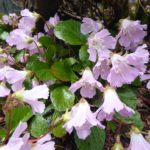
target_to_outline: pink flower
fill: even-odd
[[[124,84],[129,84],[133,81],[140,75],[140,71],[135,67],[132,67],[127,61],[125,57],[118,54],[114,54],[111,58],[112,68],[111,67],[110,72],[107,78],[107,80],[111,85],[112,86],[116,87],[120,87]]]
[[[2,18],[3,23],[6,24],[12,25],[12,21],[9,16],[10,15],[3,15]]]
[[[15,91],[19,90],[23,88],[23,83],[26,78],[26,76],[31,74],[31,71],[20,71],[15,69],[8,66],[6,66],[0,69],[0,79],[1,81],[5,81],[6,83],[6,81],[10,84],[12,84],[12,90]]]
[[[90,107],[86,100],[82,98],[79,103],[74,106],[73,107],[70,113],[69,112],[69,116],[68,118],[68,114],[64,115],[64,119],[66,116],[67,120],[66,118],[67,121],[63,127],[66,129],[69,134],[73,131],[73,129],[74,127],[76,131],[78,136],[80,139],[84,139],[90,134],[91,130],[91,129],[93,126],[97,126],[101,128],[105,128],[104,127],[96,118],[96,116],[90,109]]]
[[[27,46],[34,41],[33,40],[32,37],[31,37],[22,30],[20,29],[16,29],[12,31],[12,33],[11,31],[9,36],[6,40],[6,42],[11,46],[17,46],[15,47],[19,50],[21,50],[29,47]]]
[[[8,71],[14,70],[14,69],[8,66],[4,66],[3,68],[0,68],[0,81],[6,81],[7,79],[7,75]]]
[[[140,132],[136,127],[132,127],[131,131],[130,144],[128,150],[150,150],[150,143],[145,140],[143,136]]]
[[[138,69],[141,73],[142,75],[146,70],[146,65],[144,64],[148,63],[149,59],[149,53],[147,49],[146,50],[147,46],[145,43],[144,45],[137,47],[136,51],[127,55],[126,56],[127,62],[128,60],[128,64],[132,65]]]
[[[119,42],[121,46],[125,46],[124,47],[129,49],[129,48],[134,46],[132,45],[137,45],[142,42],[143,39],[147,34],[145,30],[147,29],[147,25],[142,25],[141,26],[140,21],[136,21],[125,19],[122,21],[121,28],[121,29],[118,35],[117,34],[117,39],[119,39]]]
[[[93,68],[93,73],[95,78],[96,78],[97,80],[100,75],[102,79],[107,80],[107,78],[110,72],[110,68],[111,69],[109,60],[105,59],[103,60],[99,60]]]
[[[97,118],[99,121],[103,121],[105,119],[110,121],[111,120],[112,120],[114,113],[117,112],[121,115],[125,117],[127,117],[131,116],[134,112],[135,111],[130,108],[120,100],[118,94],[117,94],[115,89],[111,87],[106,87],[106,89],[104,91],[104,101],[102,105],[100,107],[96,112],[97,116]]]
[[[23,90],[23,89],[14,93],[13,96],[18,99],[21,100],[25,101],[23,102],[30,104],[28,105],[32,105],[31,106],[34,114],[36,112],[41,113],[43,112],[45,108],[45,104],[42,102],[37,100],[40,99],[48,99],[49,94],[49,90],[47,86],[44,84],[45,85],[41,85],[37,86],[30,90]]]
[[[40,37],[44,36],[44,34],[40,32],[36,35],[35,34],[33,38],[34,42],[30,44],[29,44],[27,49],[28,49],[29,54],[33,55],[34,54],[39,53],[43,53],[43,48],[41,48],[41,45],[38,41]]]
[[[27,33],[31,33],[34,28],[35,28],[36,24],[34,20],[30,18],[26,17],[22,17],[19,21],[18,26],[18,28],[26,32]]]
[[[4,150],[31,150],[30,147],[27,142],[28,142],[29,136],[28,132],[27,134],[26,134],[22,137],[21,138],[22,133],[26,130],[27,126],[27,123],[20,123],[16,129],[15,130],[8,142],[6,146],[4,146]]]
[[[99,82],[94,78],[92,73],[90,69],[85,69],[83,72],[82,78],[78,81],[77,81],[70,86],[70,88],[69,88],[72,93],[73,93],[77,90],[80,89],[80,94],[81,92],[82,97],[92,98],[96,93],[96,88],[102,91],[103,89],[103,87],[101,83]]]
[[[3,53],[1,54],[0,55],[0,68],[4,67],[6,65],[13,65],[14,64],[14,60],[13,59],[10,55]]]
[[[35,12],[32,12],[28,10],[30,9],[25,9],[21,11],[21,16],[23,17],[27,17],[31,19],[36,22],[40,17],[40,15]]]
[[[103,26],[100,22],[96,21],[95,21],[90,18],[85,17],[85,19],[84,17],[82,21],[83,23],[81,25],[81,33],[85,35],[90,33],[95,32],[95,33],[99,31],[101,29],[102,29]]]
[[[144,49],[146,48],[146,44],[142,46],[138,47],[136,51],[132,53],[122,55],[118,53],[115,53],[109,52],[108,55],[104,55],[104,53],[101,53],[101,55],[95,66],[93,67],[93,71],[94,77],[97,79],[100,75],[102,79],[107,80],[110,84],[111,86],[116,87],[120,87],[124,84],[131,84],[137,77],[143,75],[146,70],[146,63],[148,63],[149,59],[149,54],[148,50]]]
[[[30,71],[21,71],[14,69],[13,70],[9,70],[6,75],[7,82],[10,84],[12,84],[12,89],[13,91],[17,91],[23,88],[23,83],[27,76],[28,75],[32,72]]]
[[[2,82],[0,85],[0,97],[5,97],[9,95],[10,93],[10,89],[7,88],[5,84],[5,83]]]
[[[110,35],[109,31],[106,29],[104,29],[100,31],[94,34],[94,33],[89,36],[88,43],[89,47],[88,51],[89,55],[89,60],[93,61],[94,62],[95,62],[97,58],[97,54],[98,56],[98,60],[101,56],[101,52],[104,53],[110,53],[106,51],[109,51],[110,49],[114,49],[116,45],[116,39]]]
[[[60,22],[60,19],[58,15],[56,13],[54,17],[50,17],[48,21],[47,20],[44,26],[44,29],[46,33],[51,34],[49,35],[53,34],[53,29],[57,24],[58,23]]]
[[[148,72],[149,74],[145,74],[140,77],[142,81],[147,80],[149,80],[147,84],[147,88],[150,89],[150,69]]]
[[[10,13],[9,15],[4,15],[2,16],[2,20],[4,23],[5,24],[12,25],[18,22],[19,17],[14,13]]]
[[[32,150],[55,150],[55,146],[54,148],[55,142],[53,142],[50,135],[48,134],[39,140],[37,142],[31,149]]]

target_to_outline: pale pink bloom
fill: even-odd
[[[99,59],[93,69],[93,73],[95,78],[97,79],[100,75],[102,79],[107,80],[110,84],[112,86],[116,87],[120,87],[124,84],[131,84],[137,77],[143,75],[146,70],[146,63],[148,63],[149,59],[149,53],[147,49],[146,51],[146,45],[142,45],[137,48],[136,51],[129,54],[126,54],[122,55],[118,53],[111,53],[113,52],[107,53],[100,53]]]
[[[26,32],[31,33],[34,28],[35,28],[36,24],[34,20],[28,17],[23,17],[19,20],[18,27],[18,28]]]
[[[43,84],[45,85],[41,85],[37,86],[30,90],[25,90],[23,94],[23,97],[26,99],[38,99],[43,98],[44,99],[48,99],[49,94],[49,90],[47,86],[48,85]]]
[[[53,30],[54,28],[57,24],[58,23],[60,22],[60,19],[58,15],[56,13],[54,17],[50,17],[48,21],[47,20],[44,26],[44,29],[46,33],[51,34],[49,35],[53,34]]]
[[[131,66],[130,64],[133,64],[131,63],[129,64],[126,58],[125,57],[118,54],[113,54],[112,58],[111,56],[112,69],[111,67],[110,72],[107,78],[107,80],[111,85],[112,86],[116,87],[120,87],[124,84],[131,84],[131,82],[135,80],[137,76],[138,77],[140,74],[140,70],[139,72],[138,68]]]
[[[145,140],[145,139],[138,129],[136,127],[136,131],[131,131],[130,144],[128,150],[150,150],[150,143]]]
[[[96,110],[97,118],[98,120],[103,121],[105,119],[110,121],[111,120],[112,120],[114,113],[117,112],[121,115],[125,117],[127,117],[131,116],[134,112],[134,110],[129,107],[120,100],[118,94],[117,94],[115,89],[111,87],[106,87],[106,89],[104,91],[104,101],[103,103],[97,111]]]
[[[55,142],[53,142],[51,136],[48,134],[39,140],[37,142],[31,149],[32,150],[55,150]]]
[[[13,25],[11,24],[16,23],[17,23],[19,18],[15,13],[11,13],[8,15],[4,15],[2,16],[2,20],[4,23],[5,24]]]
[[[97,55],[98,55],[98,59],[100,59],[101,52],[104,53],[110,53],[106,51],[109,51],[110,49],[114,49],[116,45],[116,39],[110,35],[109,31],[106,29],[104,29],[96,33],[91,34],[88,39],[88,43],[89,47],[88,50],[89,56],[89,60],[93,61],[94,63],[97,59]]]
[[[3,15],[2,18],[3,23],[6,24],[12,25],[12,21],[9,16],[10,15]]]
[[[84,17],[82,21],[83,23],[81,25],[81,33],[85,35],[90,33],[95,32],[95,33],[99,31],[99,30],[103,28],[103,26],[100,22],[96,21],[95,21],[90,18],[85,17],[85,19]]]
[[[93,74],[96,79],[98,79],[98,78],[100,75],[102,79],[107,80],[107,78],[110,72],[111,66],[110,68],[110,63],[108,59],[103,59],[105,60],[98,60],[96,64],[93,68]]]
[[[11,46],[16,46],[17,49],[20,50],[27,48],[28,48],[29,44],[33,42],[33,38],[28,34],[23,31],[24,30],[18,29],[16,29],[11,32],[10,33],[10,34],[6,40],[7,43]]]
[[[26,76],[31,72],[29,71],[21,71],[14,69],[12,70],[8,70],[7,74],[6,75],[7,82],[10,84],[12,84],[12,89],[13,91],[17,91],[23,88],[23,83],[26,78]]]
[[[142,25],[141,26],[140,21],[136,21],[125,19],[123,21],[122,20],[121,29],[118,35],[117,34],[117,39],[119,39],[119,42],[121,46],[123,46],[128,49],[133,47],[133,45],[137,45],[143,41],[143,39],[147,34],[145,30],[147,29],[147,25]]]
[[[38,101],[38,99],[48,99],[49,95],[49,91],[48,87],[44,84],[45,85],[40,85],[35,87],[30,90],[25,90],[23,89],[18,91],[13,94],[14,97],[25,102],[25,103],[29,103],[27,104],[31,105],[33,112],[33,113],[38,112],[36,113],[41,113],[43,112],[45,108],[45,104],[41,101]]]
[[[35,21],[36,22],[40,17],[40,15],[35,12],[32,12],[28,10],[30,9],[25,9],[21,11],[21,16],[24,17],[28,17]]]
[[[29,54],[31,54],[32,55],[38,53],[43,53],[44,49],[43,51],[43,48],[41,48],[41,44],[38,42],[40,37],[44,36],[44,34],[40,32],[36,35],[34,35],[33,40],[34,42],[28,45],[28,49],[27,47]]]
[[[0,85],[0,97],[5,97],[9,95],[10,93],[10,89],[7,88],[5,84],[5,83],[2,82]]]
[[[93,126],[97,126],[101,128],[105,128],[104,127],[96,118],[96,116],[90,109],[90,107],[88,103],[85,99],[82,98],[79,103],[72,107],[74,108],[71,109],[70,116],[67,118],[69,118],[66,123],[65,123],[63,127],[66,129],[69,134],[74,130],[72,129],[75,129],[79,138],[82,139],[86,139],[87,136],[90,135],[91,131],[91,129]]]
[[[36,86],[40,85],[40,83],[36,77],[35,76],[32,80],[32,87],[36,87]]]
[[[147,87],[149,90],[150,88],[150,71],[149,69],[148,74],[145,74],[140,77],[142,81],[147,80],[148,80]]]
[[[40,85],[33,88],[34,89],[24,91],[23,96],[24,102],[28,103],[30,106],[31,104],[31,106],[33,110],[33,112],[37,112],[41,113],[43,112],[45,108],[45,104],[43,102],[36,100],[38,99],[42,99],[40,98],[47,99],[48,99],[49,94],[49,90],[47,86],[45,85]]]
[[[1,54],[0,55],[0,68],[4,67],[6,65],[13,65],[14,63],[14,61],[12,57],[11,56],[4,53],[3,53]]]
[[[3,68],[0,68],[0,81],[6,81],[7,79],[7,75],[8,71],[14,70],[14,69],[8,66],[4,66]]]
[[[142,75],[146,70],[146,65],[144,64],[148,63],[149,59],[149,53],[147,49],[146,50],[147,46],[148,45],[144,44],[141,46],[137,47],[136,51],[127,55],[126,54],[126,58],[128,62],[128,64],[129,64],[137,68]]]
[[[83,72],[82,78],[71,85],[70,88],[69,88],[72,93],[76,92],[76,90],[80,89],[80,93],[82,96],[83,97],[92,98],[96,93],[96,88],[102,91],[103,89],[103,88],[102,84],[95,79],[90,69],[85,69]]]
[[[22,55],[21,56],[19,60],[21,63],[27,63],[28,59],[30,55],[27,53],[26,53]]]
[[[27,126],[27,123],[20,123],[16,129],[15,130],[8,142],[6,146],[5,145],[4,150],[30,150],[30,147],[27,142],[28,142],[29,136],[29,134],[28,133],[21,137],[22,133],[26,130]]]

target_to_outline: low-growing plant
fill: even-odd
[[[5,119],[3,120],[4,124],[0,128],[1,150],[53,150],[64,145],[57,145],[57,139],[63,139],[68,136],[73,136],[78,149],[83,150],[100,150],[104,149],[104,145],[107,138],[106,131],[112,131],[117,140],[111,150],[124,150],[123,146],[121,142],[120,137],[128,138],[127,132],[130,132],[130,139],[129,150],[150,150],[150,144],[146,141],[141,133],[143,127],[143,123],[140,115],[137,110],[137,100],[136,93],[138,88],[141,84],[141,81],[150,79],[149,71],[147,71],[147,65],[149,61],[149,53],[146,45],[143,40],[146,35],[147,25],[143,24],[137,20],[135,21],[128,18],[120,20],[120,27],[117,32],[112,35],[109,30],[105,28],[102,21],[95,21],[90,18],[84,18],[82,23],[74,20],[69,20],[61,21],[57,14],[45,22],[44,32],[39,32],[35,25],[39,19],[44,20],[40,15],[35,12],[31,12],[27,9],[21,11],[20,16],[15,14],[3,15],[1,19],[0,39],[3,41],[0,50],[0,94],[1,110]],[[150,82],[149,80],[146,87],[150,89]],[[122,130],[125,126],[127,130]]]

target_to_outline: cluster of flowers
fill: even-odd
[[[43,83],[41,86],[33,76],[33,73],[29,70],[24,69],[22,70],[18,70],[14,67],[16,63],[14,58],[10,55],[8,51],[0,48],[0,97],[5,97],[9,96],[10,99],[16,99],[22,102],[29,104],[32,108],[33,113],[43,113],[45,109],[45,105],[43,101],[38,101],[38,99],[48,99],[49,95],[49,87],[50,83]],[[21,11],[21,17],[15,14],[3,15],[2,20],[3,24],[11,25],[14,29],[10,34],[6,41],[10,46],[15,46],[18,51],[22,50],[26,50],[27,54],[20,58],[20,63],[27,63],[27,55],[32,55],[38,53],[43,53],[38,40],[44,33],[37,33],[37,35],[33,35],[33,32],[36,25],[36,21],[40,18],[39,14],[31,12],[27,9]],[[48,133],[42,138],[35,142],[29,140],[30,136],[27,132],[22,138],[21,136],[27,128],[27,123],[20,123],[14,132],[6,145],[0,147],[1,150],[11,150],[9,149],[16,150],[39,150],[43,149],[47,150],[51,149],[51,150],[55,149],[55,142],[51,141],[51,137]],[[54,25],[59,21],[59,17],[56,15],[48,20],[46,23],[44,29],[47,34],[52,34]],[[23,82],[31,77],[33,77],[32,84],[32,89],[27,91],[24,87]]]
[[[96,63],[91,72],[89,68],[84,70],[83,73],[82,78],[78,81],[74,83],[70,86],[70,90],[74,93],[77,90],[81,88],[80,92],[82,97],[88,98],[92,98],[96,93],[96,88],[103,93],[103,97],[104,101],[98,110],[93,114],[93,118],[94,118],[100,122],[105,119],[109,121],[113,119],[113,115],[116,111],[121,115],[127,117],[131,116],[134,112],[134,110],[130,108],[122,102],[121,102],[115,88],[120,87],[124,84],[131,84],[136,78],[140,76],[145,79],[148,76],[144,75],[146,69],[146,65],[149,60],[149,53],[147,49],[145,44],[139,46],[135,49],[132,49],[133,45],[137,45],[142,42],[143,39],[146,34],[146,25],[141,25],[139,21],[123,20],[122,23],[121,30],[115,38],[111,36],[108,30],[103,27],[100,23],[93,20],[89,18],[84,18],[81,27],[81,33],[88,35],[88,46],[89,60]],[[67,126],[67,131],[71,132],[70,129],[73,125],[77,131],[79,138],[86,138],[90,133],[89,128],[96,124],[99,125],[96,121],[92,123],[91,115],[87,115],[90,114],[86,112],[90,107],[86,104],[84,109],[86,113],[83,113],[83,108],[76,106],[76,109],[72,109],[72,117],[70,118],[70,122],[74,121],[71,126],[68,121],[69,129]],[[82,125],[78,126],[79,121],[74,120],[76,113],[78,119],[81,114],[88,118]],[[117,53],[115,50],[117,39],[121,46],[123,46],[125,50],[125,54],[122,53],[122,51]],[[100,77],[109,83],[105,87],[97,80]],[[83,136],[81,131],[84,127]],[[129,46],[131,49],[130,51],[128,50]],[[82,112],[80,114],[76,112]],[[77,108],[81,110],[76,110]]]
[[[55,150],[55,146],[54,148],[55,143],[52,140],[50,135],[48,134],[42,138],[40,139],[35,143],[31,142],[29,143],[28,141],[30,137],[30,134],[28,133],[26,133],[22,136],[21,136],[23,133],[27,128],[27,123],[24,123],[20,122],[20,123],[16,129],[15,130],[8,142],[6,146],[5,144],[4,146],[0,148],[0,150],[42,150],[40,149],[49,150]]]
[[[115,113],[116,112],[125,117],[129,117],[134,113],[133,109],[129,107],[121,101],[116,91],[117,88],[122,86],[125,84],[131,84],[138,76],[142,80],[146,80],[150,79],[150,75],[146,74],[146,65],[149,60],[149,53],[145,44],[141,45],[146,34],[146,25],[141,25],[139,21],[135,21],[124,19],[122,22],[120,31],[116,37],[111,36],[110,32],[99,22],[85,17],[81,26],[81,32],[88,37],[88,46],[89,60],[96,65],[91,69],[87,68],[83,71],[81,79],[72,84],[69,89],[73,94],[80,88],[80,93],[83,98],[74,106],[72,108],[70,112],[66,112],[63,116],[65,123],[63,127],[70,133],[75,129],[79,138],[85,140],[90,133],[93,126],[96,126],[104,129],[106,127],[102,123],[103,120],[112,120]],[[37,99],[48,99],[49,95],[49,83],[44,83],[41,85],[33,80],[32,86],[33,86],[31,90],[24,89],[23,83],[28,77],[32,77],[34,76],[30,70],[18,70],[12,67],[16,61],[9,54],[2,50],[0,56],[1,59],[0,64],[0,97],[5,97],[9,95],[13,98],[20,100],[32,106],[33,113],[42,113],[45,108],[45,104]],[[33,34],[36,22],[41,16],[35,12],[31,12],[27,9],[21,11],[21,18],[14,14],[2,17],[4,23],[15,26],[15,29],[10,34],[6,41],[11,46],[16,46],[16,50],[25,50],[27,54],[32,55],[38,53],[40,54],[45,52],[38,41],[39,38],[45,34],[41,33]],[[0,149],[8,150],[13,147],[16,150],[29,150],[27,149],[39,150],[43,148],[46,150],[50,149],[54,150],[54,143],[48,134],[35,143],[29,144],[29,135],[28,133],[21,137],[20,136],[27,128],[27,123],[21,123],[16,129],[12,136],[9,140],[7,144]],[[140,149],[149,150],[150,148],[150,144],[146,142],[140,132],[132,132],[131,137],[131,143],[128,150],[142,150]],[[89,104],[85,98],[93,98],[96,94],[96,89],[103,93],[104,103],[98,108],[96,112],[92,112]],[[46,22],[44,27],[46,34],[51,35],[55,26],[59,21],[59,17],[56,15]],[[116,50],[116,44],[122,45],[123,51]],[[25,63],[27,62],[27,58],[22,57],[19,62]],[[105,80],[108,83],[104,86],[99,81],[101,79]],[[146,86],[150,89],[150,80]],[[41,57],[41,61],[46,61]],[[139,142],[137,147],[136,142]]]
[[[121,102],[115,88],[120,87],[124,84],[131,84],[138,76],[143,80],[149,79],[150,75],[144,75],[146,69],[146,65],[149,60],[149,53],[147,49],[145,44],[139,46],[142,42],[143,39],[146,34],[146,25],[141,25],[139,21],[132,21],[126,19],[122,21],[121,30],[116,38],[112,37],[107,29],[103,28],[102,24],[93,20],[89,18],[84,18],[81,27],[81,32],[86,35],[88,35],[88,46],[89,60],[96,63],[92,70],[92,71],[88,68],[83,71],[82,78],[71,85],[70,89],[73,93],[80,89],[80,93],[82,97],[88,98],[92,98],[96,93],[96,88],[103,93],[104,102],[95,113],[90,111],[90,107],[87,101],[82,99],[77,105],[73,107],[71,111],[69,120],[64,126],[69,133],[71,133],[74,127],[76,131],[79,138],[84,139],[90,134],[90,127],[97,126],[101,128],[105,128],[100,122],[104,120],[104,119],[109,121],[113,119],[113,115],[116,111],[121,115],[127,117],[131,116],[134,112],[134,110],[130,108],[122,102]],[[141,134],[137,134],[132,131],[131,138],[131,143],[128,149],[132,150],[139,149],[139,150],[143,149],[148,150],[150,146],[150,144],[144,140]],[[117,41],[124,49],[126,53],[120,52],[116,52],[115,49]],[[96,79],[100,78],[107,81],[109,83],[105,87]],[[135,143],[141,140],[139,144]],[[80,116],[83,116],[81,121]],[[149,88],[149,82],[147,87]]]
[[[45,84],[41,85],[33,80],[33,89],[29,90],[25,90],[23,84],[23,83],[28,77],[32,77],[32,72],[28,70],[24,69],[25,70],[16,70],[16,69],[12,67],[15,63],[15,59],[10,56],[9,53],[1,49],[0,58],[1,58],[0,65],[0,82],[1,80],[0,89],[0,97],[4,97],[8,96],[11,92],[11,90],[5,85],[7,84],[11,85],[11,88],[13,92],[12,97],[15,98],[22,100],[32,106],[33,111],[34,113],[36,112],[41,113],[44,111],[45,107],[44,103],[37,100],[38,99],[42,98],[44,99],[48,99],[49,93],[48,85]],[[23,50],[25,49],[28,53],[23,56],[20,58],[20,62],[24,63],[28,62],[27,61],[26,55],[30,54],[31,55],[42,52],[42,49],[40,48],[40,44],[37,40],[43,35],[45,34],[41,33],[36,33],[38,34],[33,36],[33,32],[36,25],[36,21],[40,18],[40,15],[34,12],[33,13],[31,12],[27,9],[21,11],[21,20],[16,14],[4,15],[2,19],[3,23],[17,26],[10,34],[6,41],[11,46],[16,46],[17,50]],[[51,18],[46,22],[45,27],[45,32],[49,32],[48,28],[48,26],[52,33],[52,31],[54,26],[59,20],[59,18],[56,14],[55,16]]]

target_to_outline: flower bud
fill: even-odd
[[[122,145],[121,143],[115,143],[111,150],[125,150]]]
[[[12,98],[13,97],[17,99],[22,101],[23,99],[24,88],[20,90],[15,92],[15,93],[12,94]]]
[[[71,112],[66,112],[62,117],[63,121],[66,122],[70,119],[71,115]]]

